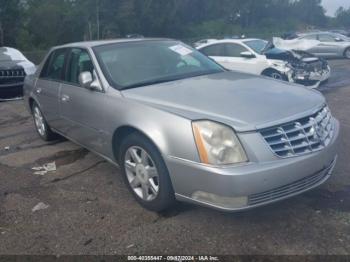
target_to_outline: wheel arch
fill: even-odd
[[[114,160],[118,163],[119,163],[119,161],[120,147],[123,140],[124,139],[131,134],[136,133],[142,136],[146,139],[153,144],[160,154],[162,154],[158,144],[148,135],[144,132],[140,130],[140,129],[130,125],[125,125],[118,127],[114,132],[112,138],[112,148]]]
[[[350,46],[348,46],[344,49],[343,53],[343,57],[348,58],[346,57],[346,53],[349,49],[350,51]]]
[[[35,102],[34,98],[30,97],[28,101],[29,105],[29,108],[32,109],[33,105],[36,101]]]
[[[261,72],[261,75],[266,76],[268,76],[268,73],[271,72],[277,72],[282,75],[284,75],[284,74],[276,69],[272,68],[273,67],[269,67],[265,69]]]
[[[287,81],[288,83],[288,78],[287,74],[271,67],[267,68],[261,73],[262,76],[271,77],[270,74],[275,73],[277,73],[281,75],[282,76],[281,80],[283,81]]]

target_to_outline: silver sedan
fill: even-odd
[[[25,82],[25,101],[34,118],[35,125],[40,137],[45,140],[54,139],[59,134],[87,148],[121,168],[126,185],[137,201],[144,207],[153,211],[160,211],[170,207],[177,200],[186,201],[226,211],[235,211],[264,205],[296,195],[321,185],[330,177],[337,158],[336,142],[338,137],[339,123],[332,115],[323,96],[318,92],[300,86],[243,73],[229,72],[199,52],[178,41],[162,39],[129,39],[97,42],[76,43],[52,48],[35,75],[27,78]]]
[[[312,33],[301,34],[298,39],[303,40],[318,40],[319,44],[311,49],[307,50],[309,52],[320,57],[342,57],[350,59],[350,38],[340,34],[329,32],[314,32]]]

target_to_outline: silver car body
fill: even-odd
[[[161,153],[167,166],[177,199],[228,211],[242,210],[270,203],[304,192],[321,184],[329,178],[336,161],[336,143],[339,131],[339,122],[325,109],[326,103],[324,97],[317,91],[307,89],[298,85],[294,85],[257,76],[234,72],[225,72],[121,91],[112,87],[106,79],[91,47],[105,44],[132,41],[150,41],[146,39],[76,43],[55,48],[66,48],[79,47],[88,50],[94,64],[99,81],[104,91],[94,91],[62,82],[56,82],[40,79],[39,73],[26,79],[25,88],[25,100],[29,110],[32,102],[36,101],[53,130],[96,153],[113,163],[117,164],[116,154],[113,146],[118,139],[121,130],[131,128],[139,131],[151,140]],[[218,166],[201,164],[192,129],[192,121],[203,119],[220,122],[233,128],[242,144],[249,160],[248,162],[236,165]],[[263,132],[276,127],[282,130],[284,125],[293,123],[303,137],[302,125],[312,125],[324,132],[323,126],[313,119],[326,120],[329,131],[322,147],[316,150],[307,150],[311,145],[300,144],[295,146],[304,147],[305,151],[297,155],[297,149],[289,149],[288,154],[282,157],[278,155],[263,136]]]
[[[346,56],[346,52],[350,49],[350,38],[347,37],[340,34],[328,32],[314,32],[308,33],[300,34],[298,40],[318,40],[319,44],[312,48],[307,50],[309,52],[315,55],[322,57],[326,57],[330,58],[335,57],[342,57]]]

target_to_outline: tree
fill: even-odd
[[[21,23],[21,0],[0,0],[0,46],[7,45],[11,46],[12,45],[16,45],[16,35],[20,29]]]

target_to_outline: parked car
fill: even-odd
[[[144,38],[144,36],[140,34],[129,34],[124,37],[128,38]]]
[[[204,55],[179,41],[163,39],[127,39],[69,44],[53,48],[34,76],[25,79],[25,102],[33,116],[36,129],[40,137],[45,140],[53,139],[55,134],[60,134],[98,154],[112,163],[120,166],[125,183],[137,201],[148,210],[159,211],[170,207],[176,199],[227,211],[235,211],[264,205],[296,195],[321,185],[329,178],[336,161],[337,152],[336,147],[340,123],[332,116],[321,93],[303,87],[248,74],[227,71]]]
[[[330,32],[340,34],[346,36],[346,37],[350,37],[350,30],[338,29],[332,29],[334,30],[330,30]]]
[[[307,86],[315,88],[330,77],[330,68],[327,61],[318,58],[313,55],[306,52],[282,50],[274,47],[270,42],[259,39],[249,39],[229,40],[226,39],[222,40],[217,40],[197,47],[197,49],[214,60],[227,69],[232,70],[240,71],[257,75],[262,75],[281,80],[298,83]]]
[[[299,34],[298,40],[318,40],[319,44],[307,50],[308,52],[320,57],[329,57],[327,58],[337,57],[350,59],[350,38],[340,34],[328,32],[315,32],[311,33]]]
[[[295,31],[291,31],[289,32],[283,33],[281,36],[282,39],[289,40],[293,39],[298,38],[298,36],[296,32]]]
[[[23,96],[23,84],[25,76],[34,73],[36,69],[35,65],[26,58],[17,50],[12,48],[6,47],[0,47],[0,101],[3,100],[11,99]]]
[[[201,45],[209,43],[213,41],[216,41],[216,39],[203,39],[201,40],[200,40],[194,43],[193,44],[194,47],[197,47]]]

